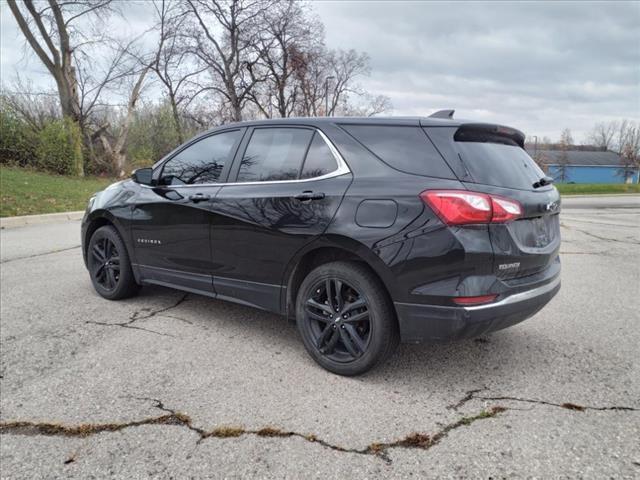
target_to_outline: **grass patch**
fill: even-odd
[[[44,173],[22,168],[14,167],[0,166],[0,217],[51,213],[84,210],[90,197],[97,191],[101,190],[114,181],[113,179],[93,177],[79,178]]]
[[[640,193],[640,184],[555,184],[561,194],[565,195],[592,194],[608,194],[631,193]]]

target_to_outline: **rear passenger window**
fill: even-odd
[[[337,169],[337,163],[330,149],[327,144],[319,134],[315,132],[313,140],[309,148],[300,177],[302,179],[318,177],[332,172]]]
[[[343,129],[384,162],[393,168],[408,173],[427,176],[451,179],[455,178],[452,171],[420,127],[406,126],[360,125],[340,125]]]
[[[254,130],[243,156],[236,182],[249,182],[287,180],[294,180],[298,178],[306,153],[314,133],[312,130],[299,128],[260,128]]]

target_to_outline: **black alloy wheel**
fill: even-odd
[[[111,226],[104,226],[97,229],[92,235],[87,248],[87,262],[91,280],[95,289],[102,297],[113,300],[129,297],[137,293],[140,286],[136,283],[126,247],[117,230]]]
[[[371,329],[368,306],[365,298],[351,285],[337,278],[327,278],[326,280],[318,282],[314,287],[305,303],[306,320],[309,324],[314,343],[320,353],[337,362],[350,362],[361,356],[366,350],[370,339]]]
[[[306,349],[312,358],[325,369],[341,375],[359,375],[369,370],[390,356],[399,342],[399,332],[394,309],[386,290],[377,276],[363,263],[352,261],[335,261],[318,266],[309,272],[298,290],[296,302],[296,319],[299,331]]]
[[[94,244],[91,250],[91,273],[96,282],[108,291],[114,290],[117,286],[120,279],[120,258],[118,250],[114,243],[108,238],[104,237],[97,240]]]

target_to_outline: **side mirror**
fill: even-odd
[[[133,171],[131,177],[134,182],[144,185],[153,185],[153,169],[149,167],[137,169]]]

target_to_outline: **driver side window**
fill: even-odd
[[[160,180],[160,185],[174,185],[206,184],[218,182],[219,178],[226,163],[230,161],[233,148],[241,137],[241,130],[234,130],[213,135],[203,138],[180,152],[164,164]]]

